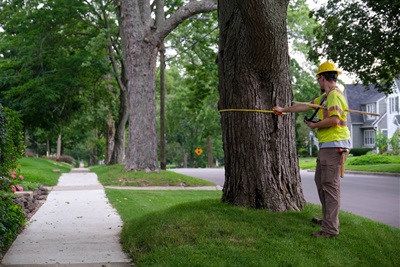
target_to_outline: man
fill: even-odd
[[[306,121],[307,124],[310,129],[316,129],[320,148],[318,153],[315,177],[315,181],[322,206],[322,210],[323,216],[322,220],[313,217],[313,222],[321,225],[321,231],[310,234],[315,237],[334,237],[339,235],[339,220],[338,216],[340,207],[340,177],[342,165],[342,153],[351,147],[350,138],[350,134],[347,125],[346,112],[348,105],[345,97],[341,91],[336,85],[338,75],[341,73],[332,62],[326,62],[320,65],[316,75],[321,91],[324,94],[309,103],[325,106],[317,111],[318,121]],[[305,112],[311,109],[317,109],[303,104],[299,104],[289,107],[281,107],[277,106],[272,109],[278,114],[282,112]]]

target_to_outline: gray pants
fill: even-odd
[[[342,153],[339,152],[338,148],[323,148],[319,150],[315,176],[315,181],[322,207],[323,218],[322,219],[322,231],[326,233],[335,235],[339,234],[339,214],[341,197],[340,196],[340,178],[342,159]]]

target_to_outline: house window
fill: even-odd
[[[399,97],[392,97],[394,98],[389,98],[389,109],[390,113],[398,113],[399,111]]]
[[[367,130],[365,131],[364,132],[364,145],[367,146],[374,146],[375,142],[374,144],[375,131],[373,130]]]
[[[367,104],[366,107],[366,111],[370,113],[376,113],[375,104]],[[367,115],[366,118],[366,120],[372,120],[376,118],[377,117],[375,117],[371,115]]]

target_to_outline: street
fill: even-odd
[[[346,173],[344,178],[341,181],[341,194],[342,198],[341,205],[341,210],[382,222],[389,225],[400,227],[400,176],[383,176],[364,174],[356,174]],[[223,168],[206,169],[196,168],[188,168],[184,169],[171,169],[171,171],[211,181],[223,187],[225,172]],[[320,204],[314,180],[314,172],[310,172],[301,170],[301,177],[304,196],[307,202]]]

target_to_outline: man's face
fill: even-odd
[[[320,87],[320,90],[321,94],[325,92],[325,91],[322,86],[322,85],[324,78],[322,75],[318,75],[317,80]]]

